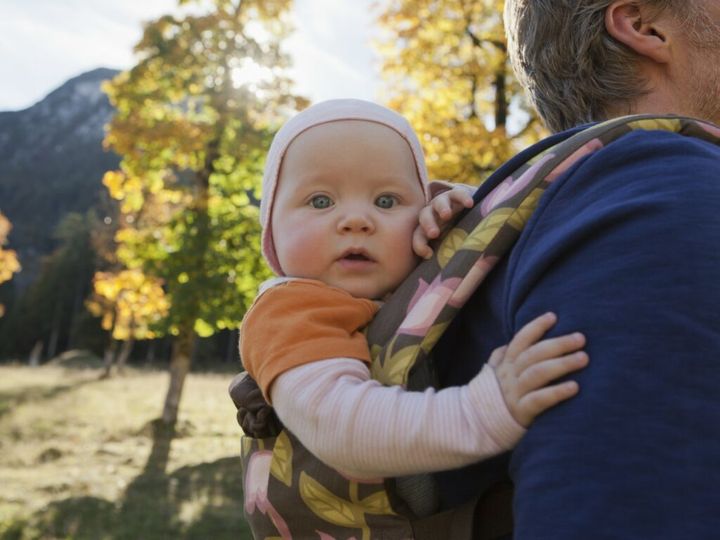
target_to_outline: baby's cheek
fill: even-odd
[[[286,230],[283,239],[276,243],[278,257],[284,272],[288,275],[299,276],[307,271],[309,266],[312,264],[313,256],[316,255],[319,247],[311,236],[306,234],[302,234],[302,228],[299,227],[293,230]]]
[[[400,244],[393,252],[393,257],[396,269],[394,273],[394,278],[393,288],[396,288],[403,281],[405,277],[413,271],[417,265],[421,262],[421,258],[417,256],[412,248],[412,243],[408,241]]]

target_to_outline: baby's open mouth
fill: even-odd
[[[344,259],[360,261],[370,261],[371,259],[367,256],[363,254],[359,253],[352,253],[348,254],[343,257]]]
[[[374,262],[374,259],[369,255],[367,251],[361,248],[353,248],[345,251],[340,258],[340,260],[352,262]]]

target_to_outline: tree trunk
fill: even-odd
[[[154,339],[149,341],[146,352],[145,363],[149,365],[154,364],[155,360],[155,349],[157,341],[158,340]]]
[[[110,376],[113,364],[115,363],[115,359],[117,351],[118,342],[110,336],[110,342],[104,351],[104,357],[103,361],[104,371],[100,378],[106,378]]]
[[[174,427],[177,420],[179,405],[186,376],[190,370],[193,347],[195,342],[196,335],[190,326],[181,328],[180,333],[174,340],[170,367],[170,382],[163,409],[162,418],[163,423],[170,427]]]
[[[58,341],[59,337],[59,328],[56,326],[54,326],[51,333],[49,340],[48,350],[47,354],[50,359],[54,358],[56,354]]]
[[[238,355],[238,341],[237,330],[229,330],[228,334],[228,338],[226,352],[225,363],[231,363],[236,362]]]
[[[62,314],[62,307],[60,301],[56,301],[52,325],[51,335],[48,341],[47,354],[47,359],[52,359],[57,355],[58,343],[60,335],[60,330]]]
[[[77,331],[76,324],[78,315],[82,310],[84,297],[81,290],[81,286],[77,286],[73,306],[69,322],[67,349],[73,349],[75,344]]]
[[[134,341],[133,337],[123,341],[120,352],[117,358],[116,364],[118,373],[122,373],[123,372],[128,359],[132,351],[134,345]]]
[[[41,358],[43,346],[43,342],[39,339],[34,346],[30,354],[29,360],[29,364],[31,367],[35,367],[39,366]]]
[[[214,172],[214,163],[219,156],[220,134],[225,124],[221,121],[216,124],[217,135],[207,143],[204,167],[195,174],[195,192],[192,210],[195,214],[195,230],[190,236],[188,243],[188,252],[193,254],[193,262],[188,265],[187,271],[190,276],[191,287],[185,303],[181,310],[192,315],[190,319],[186,318],[179,326],[179,333],[174,340],[170,365],[170,382],[163,409],[162,420],[166,427],[174,427],[177,420],[179,405],[186,376],[191,367],[193,350],[197,336],[194,331],[194,317],[199,311],[202,302],[201,293],[192,282],[196,276],[200,280],[205,274],[205,257],[208,250],[209,226],[210,219],[208,214],[210,177]]]

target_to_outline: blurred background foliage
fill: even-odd
[[[29,280],[22,281],[21,257],[7,246],[13,225],[0,212],[0,356],[6,388],[0,388],[1,471],[17,475],[15,486],[26,485],[28,492],[8,505],[0,502],[0,538],[201,538],[248,534],[242,523],[239,469],[234,459],[237,430],[225,388],[230,373],[240,370],[237,355],[237,328],[260,283],[271,275],[260,254],[258,212],[264,156],[276,129],[310,102],[294,91],[283,44],[293,32],[288,16],[293,0],[179,0],[206,6],[204,14],[163,16],[147,24],[135,50],[137,63],[103,85],[115,112],[103,142],[120,160],[95,180],[105,186],[102,199],[86,213],[67,212],[55,229],[51,246]],[[378,0],[375,6],[384,93],[379,100],[407,117],[421,137],[431,177],[476,185],[510,156],[543,135],[542,126],[527,106],[509,68],[501,17],[503,0]],[[74,460],[84,461],[100,480],[47,479]],[[177,416],[190,367],[203,371],[220,370],[222,377],[194,376],[199,387]],[[220,408],[231,422],[220,429],[197,428],[211,421]],[[118,477],[122,489],[99,497],[108,473]],[[188,460],[172,458],[170,447],[186,440]],[[66,431],[75,438],[61,449],[57,443]],[[224,442],[221,451],[204,446],[211,439]],[[137,461],[138,449],[147,446],[147,462]],[[85,456],[78,450],[96,445],[96,454]],[[128,365],[125,378],[109,377]],[[45,366],[43,373],[16,365]],[[26,515],[21,512],[44,505],[48,508]],[[198,403],[213,405],[197,415]],[[68,362],[80,358],[79,371]],[[100,461],[109,471],[94,470]],[[83,420],[90,410],[98,415]]]
[[[169,365],[171,377],[161,417],[169,426],[175,423],[185,377],[195,362],[205,367],[223,365],[237,367],[237,328],[261,281],[270,276],[259,251],[258,201],[265,153],[278,126],[310,102],[294,92],[289,72],[290,60],[282,45],[293,31],[289,16],[293,0],[179,0],[179,4],[202,4],[206,11],[183,16],[165,15],[147,24],[135,50],[137,63],[103,85],[114,111],[103,145],[120,157],[119,165],[96,180],[107,190],[101,202],[84,214],[66,213],[54,233],[54,249],[45,256],[31,283],[14,288],[12,278],[22,274],[16,252],[5,247],[12,224],[0,213],[0,306],[0,357],[41,364],[70,349],[87,349],[103,359],[106,377],[126,363]],[[503,0],[379,0],[374,7],[380,36],[374,44],[380,54],[384,93],[380,100],[406,116],[422,138],[431,177],[477,185],[502,162],[543,134],[541,125],[527,107],[509,67],[501,18]]]
[[[16,251],[2,248],[7,243],[7,238],[12,226],[8,219],[0,212],[0,283],[10,280],[13,274],[21,270]],[[0,318],[4,313],[4,306],[0,303]]]
[[[508,59],[502,20],[503,0],[388,0],[383,3],[378,22],[384,33],[378,44],[382,57],[382,76],[385,83],[387,104],[407,117],[420,136],[426,153],[430,177],[477,185],[508,158],[543,135],[543,128],[524,100],[519,86],[512,74]]]
[[[263,156],[275,129],[287,115],[307,105],[307,100],[292,93],[292,82],[286,74],[290,62],[280,47],[291,31],[288,19],[289,1],[239,0],[214,0],[214,9],[205,15],[180,18],[167,15],[148,25],[135,50],[140,62],[104,87],[116,111],[104,143],[122,157],[119,170],[107,172],[103,180],[112,198],[120,203],[119,227],[115,235],[117,267],[140,271],[163,284],[168,299],[165,314],[155,324],[158,334],[172,336],[171,379],[162,417],[167,424],[174,424],[185,378],[189,371],[197,337],[208,338],[218,331],[237,327],[261,280],[270,276],[259,255],[258,210],[251,200],[257,200]]]

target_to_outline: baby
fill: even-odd
[[[370,378],[368,347],[362,331],[378,309],[378,302],[391,293],[429,252],[427,238],[435,238],[455,213],[473,202],[466,189],[429,185],[420,143],[407,121],[389,109],[361,100],[334,100],[311,106],[288,122],[277,134],[270,149],[265,170],[261,211],[264,256],[279,277],[264,284],[242,323],[241,354],[244,365],[287,428],[323,462],[355,478],[397,476],[461,467],[513,448],[535,416],[578,392],[575,381],[552,382],[588,364],[583,335],[575,334],[540,340],[557,319],[550,313],[538,317],[519,331],[506,347],[495,350],[485,367],[467,386],[411,393],[400,387],[385,387]]]

